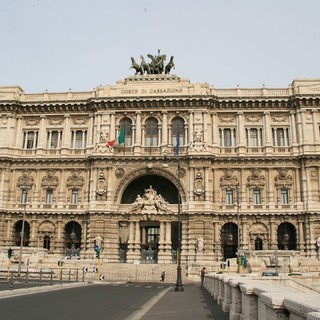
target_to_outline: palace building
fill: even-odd
[[[238,253],[247,254],[253,266],[259,257],[273,255],[274,249],[288,256],[298,256],[311,261],[319,259],[317,240],[320,236],[320,79],[295,79],[288,88],[239,88],[220,89],[205,83],[193,83],[187,79],[168,73],[150,73],[140,72],[117,82],[113,85],[98,86],[93,92],[26,93],[18,86],[0,87],[0,220],[0,244],[2,248],[19,247],[22,240],[24,248],[42,249],[58,259],[67,255],[78,254],[81,259],[93,259],[94,245],[98,238],[101,245],[101,258],[107,263],[147,263],[170,264],[175,263],[180,244],[181,264],[188,266],[209,264],[236,257]]]

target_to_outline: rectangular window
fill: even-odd
[[[79,190],[75,189],[73,191],[72,189],[71,200],[71,204],[76,204],[78,203],[79,195]]]
[[[280,147],[289,146],[289,129],[287,128],[272,128],[272,133],[273,145],[277,147]]]
[[[37,148],[38,132],[39,131],[25,131],[24,134],[23,148],[28,149],[32,149]]]
[[[280,190],[280,198],[281,204],[289,204],[289,190],[284,188]]]
[[[254,189],[253,192],[253,204],[261,204],[261,190],[259,189]]]
[[[226,203],[227,205],[231,205],[234,204],[234,194],[233,190],[226,190]]]
[[[257,147],[262,145],[261,133],[261,129],[255,128],[249,128],[246,130],[247,140],[247,145],[251,147]]]
[[[85,130],[75,130],[73,131],[72,132],[72,139],[71,144],[72,148],[77,148],[75,149],[84,148],[86,147],[87,137],[87,131]]]
[[[220,146],[223,147],[235,147],[236,145],[236,129],[234,128],[222,128],[218,130],[220,131],[219,132]]]
[[[52,204],[53,200],[53,190],[51,189],[47,189],[46,196],[46,204]]]
[[[26,189],[22,189],[21,192],[21,203],[22,203],[26,204],[28,200],[28,191]]]
[[[53,149],[60,148],[61,146],[62,136],[62,132],[60,131],[49,131],[47,134],[47,148]]]

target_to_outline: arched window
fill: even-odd
[[[153,147],[158,146],[158,121],[154,118],[150,118],[146,121],[145,138],[145,146],[148,147]]]
[[[185,144],[184,125],[184,121],[182,118],[178,117],[172,120],[172,124],[171,141],[172,145],[176,146],[177,144],[177,140],[179,140],[179,144],[180,146],[184,146]]]
[[[125,140],[124,145],[127,146],[132,146],[132,123],[131,119],[127,118],[125,118],[120,121],[120,129],[121,131],[124,127],[125,136]]]

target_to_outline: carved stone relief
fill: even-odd
[[[133,213],[168,213],[172,211],[168,209],[168,202],[164,200],[164,198],[159,194],[157,194],[157,191],[150,186],[147,190],[146,188],[143,196],[138,195],[136,199],[132,205],[131,204],[130,212]]]

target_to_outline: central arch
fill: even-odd
[[[164,198],[168,203],[173,204],[178,204],[178,191],[175,185],[169,180],[163,177],[158,175],[151,174],[149,175],[145,175],[137,178],[130,183],[128,185],[122,195],[120,203],[123,204],[130,204],[134,202],[138,195],[142,195],[145,193],[145,189],[149,188],[149,186],[152,186],[154,190]]]

